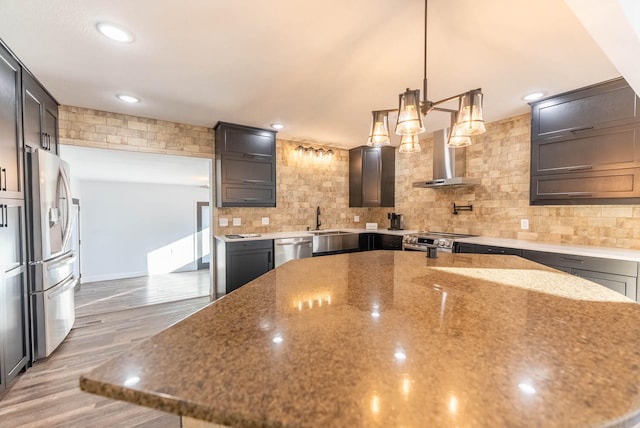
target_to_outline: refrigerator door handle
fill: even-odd
[[[72,253],[60,260],[47,266],[47,270],[49,271],[54,270],[64,265],[73,263],[76,259],[76,254]]]
[[[64,169],[62,165],[60,165],[59,171],[62,183],[65,189],[66,196],[65,201],[67,205],[66,210],[67,215],[62,244],[63,249],[67,248],[67,246],[71,237],[72,230],[72,199],[69,180]]]
[[[72,276],[58,286],[59,288],[55,291],[47,296],[48,299],[52,299],[71,288],[75,288],[77,281],[75,277],[76,276]]]

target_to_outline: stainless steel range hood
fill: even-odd
[[[433,155],[433,180],[419,181],[413,183],[413,187],[426,188],[435,188],[449,186],[471,186],[480,184],[480,178],[475,178],[465,177],[466,171],[466,148],[459,148],[455,149],[447,147],[448,133],[449,129],[443,129],[434,132]]]

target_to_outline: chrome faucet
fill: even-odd
[[[320,216],[321,212],[320,211],[320,207],[318,206],[316,210],[316,230],[320,230],[321,223],[320,220]]]

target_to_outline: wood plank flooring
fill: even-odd
[[[78,292],[78,300],[85,302],[70,334],[60,347],[47,359],[36,362],[28,372],[21,374],[0,399],[0,428],[32,427],[88,427],[92,428],[121,427],[139,427],[180,428],[180,420],[177,416],[105,398],[80,391],[78,381],[81,374],[86,372],[124,351],[132,345],[149,337],[198,310],[209,303],[208,290],[208,275],[206,275],[207,288],[206,297],[183,299],[188,293],[175,293],[174,298],[184,300],[148,305],[153,299],[145,299],[146,293],[141,290],[130,292],[128,281],[123,281],[121,285],[109,284],[114,310],[110,310],[109,295],[105,290],[94,290],[85,283]],[[181,280],[186,284],[194,279],[184,275]],[[92,305],[91,298],[97,298],[101,301]],[[179,277],[172,277],[169,282],[177,281]]]

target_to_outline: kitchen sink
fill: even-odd
[[[333,231],[314,231],[310,232],[313,236],[313,255],[331,254],[359,250],[359,234],[354,232],[335,230]]]
[[[354,232],[343,231],[339,230],[335,231],[336,230],[332,231],[314,231],[308,232],[311,234],[316,236],[333,235],[349,234]]]

